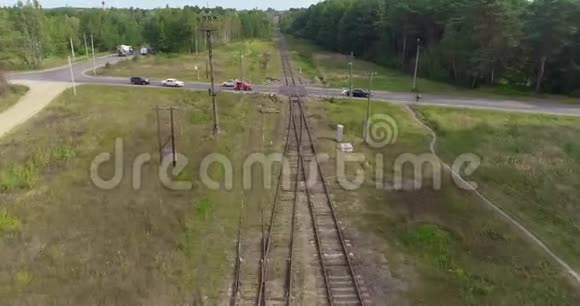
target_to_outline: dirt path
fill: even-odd
[[[34,81],[15,81],[14,84],[18,84],[28,86],[29,90],[24,96],[20,98],[18,102],[10,108],[0,114],[0,137],[1,137],[16,127],[35,115],[50,103],[55,98],[68,87],[70,87],[70,83]]]

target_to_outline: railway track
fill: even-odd
[[[232,295],[230,305],[297,305],[306,302],[298,297],[308,284],[318,286],[322,290],[315,290],[314,296],[308,299],[309,303],[320,305],[371,305],[370,296],[361,279],[355,272],[350,245],[345,238],[338,221],[334,203],[322,171],[303,105],[304,88],[301,84],[301,80],[294,75],[284,41],[280,39],[280,50],[285,86],[280,90],[289,96],[287,132],[284,154],[289,167],[281,169],[279,176],[267,230],[263,233],[258,271],[256,271],[256,285],[255,300],[251,302],[246,293],[244,299],[239,297],[240,279],[242,262],[239,257],[236,262]],[[307,261],[296,255],[297,251],[296,242],[297,236],[308,239],[312,247],[306,248],[309,252]],[[283,188],[284,176],[288,176],[290,180],[289,188]],[[300,273],[307,274],[298,285],[295,280]],[[297,220],[297,214],[299,210],[306,212],[300,216],[311,220]],[[240,254],[240,244],[238,240],[238,254]],[[305,278],[312,279],[309,283]]]

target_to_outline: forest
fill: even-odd
[[[77,50],[84,54],[85,37],[90,49],[90,36],[93,36],[96,51],[113,51],[117,45],[123,44],[137,46],[147,44],[161,52],[187,52],[193,50],[197,42],[200,49],[205,47],[204,34],[200,31],[198,17],[206,11],[197,6],[186,6],[182,8],[166,8],[149,10],[134,8],[124,9],[108,8],[104,10],[95,8],[65,8],[43,9],[38,0],[29,0],[25,2],[18,2],[15,6],[0,8],[0,62],[5,69],[16,68],[39,68],[48,56],[66,56],[70,51],[70,39]],[[267,12],[255,10],[239,11],[218,7],[210,9],[212,13],[220,16],[220,27],[212,36],[216,42],[247,38],[268,38],[272,34],[271,17]]]
[[[312,41],[326,49],[346,54],[353,52],[355,56],[409,73],[413,72],[418,47],[420,51],[419,76],[473,88],[485,85],[509,86],[515,90],[534,90],[540,92],[580,96],[580,0],[424,0],[327,0],[305,9],[291,9],[281,20],[281,27],[284,32]]]

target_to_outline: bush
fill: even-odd
[[[4,76],[4,71],[2,70],[0,70],[0,96],[6,95],[9,91],[10,89],[7,81]]]
[[[19,230],[21,226],[21,221],[16,217],[8,213],[9,212],[5,209],[7,208],[4,208],[0,209],[0,234],[2,233],[11,232],[15,232]]]
[[[105,69],[109,69],[111,66],[112,65],[108,62],[107,61],[104,67]]]

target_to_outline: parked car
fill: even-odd
[[[352,92],[352,96],[355,97],[361,97],[365,98],[369,96],[369,92],[365,90],[361,89],[353,89]],[[349,96],[351,95],[349,89],[346,89],[341,92],[341,95],[345,96]]]
[[[142,77],[131,77],[130,80],[131,83],[137,85],[149,85],[150,83],[151,82],[147,79]]]
[[[224,87],[228,87],[232,88],[235,87],[236,81],[237,80],[229,80],[225,82],[223,82],[221,86]]]
[[[251,91],[253,88],[254,87],[250,84],[246,82],[238,81],[235,82],[234,90]]]
[[[162,81],[161,80],[161,85],[167,87],[182,87],[184,86],[184,82],[180,81],[179,80],[170,78],[171,79],[166,79]]]

